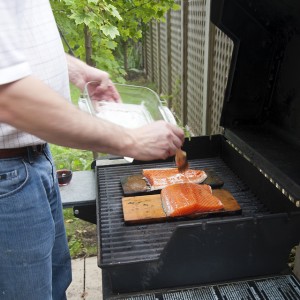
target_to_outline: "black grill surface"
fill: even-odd
[[[153,168],[174,167],[174,162],[167,163],[151,163],[136,165],[113,165],[102,167],[97,167],[98,183],[98,214],[99,212],[98,230],[100,237],[100,261],[102,268],[111,264],[118,264],[152,260],[157,259],[171,236],[174,230],[178,224],[186,223],[204,222],[208,217],[195,220],[182,220],[160,223],[141,225],[127,225],[124,223],[122,210],[122,201],[123,193],[120,181],[121,177],[141,173],[142,169]],[[251,191],[228,167],[220,157],[212,158],[189,160],[190,168],[201,169],[208,168],[214,171],[224,182],[223,188],[229,190],[241,206],[242,210],[242,216],[250,216],[269,213],[256,196]],[[213,217],[216,218],[236,218],[233,216]]]

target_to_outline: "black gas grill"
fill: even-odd
[[[268,0],[261,1],[223,0],[212,0],[211,20],[234,41],[234,48],[221,122],[225,129],[223,135],[197,137],[185,140],[184,149],[188,154],[191,168],[199,169],[210,168],[224,181],[224,188],[231,192],[242,208],[240,214],[208,216],[192,219],[188,218],[160,223],[140,225],[124,224],[121,201],[123,194],[120,180],[122,176],[138,174],[145,168],[174,167],[174,161],[135,162],[128,164],[115,160],[110,163],[98,163],[96,169],[98,189],[97,204],[97,218],[99,249],[98,262],[103,272],[104,298],[175,299],[300,299],[299,283],[291,274],[287,264],[290,251],[300,240],[300,212],[299,208],[300,190],[300,29],[300,2],[295,0],[284,1]]]
[[[100,244],[102,255],[101,265],[103,267],[115,264],[157,259],[166,245],[177,226],[181,224],[187,225],[196,221],[192,219],[185,219],[181,221],[163,223],[163,232],[161,223],[148,225],[129,226],[125,224],[123,218],[122,205],[120,200],[123,196],[123,191],[120,182],[120,177],[141,173],[142,169],[147,168],[174,167],[174,162],[163,163],[162,162],[137,165],[121,165],[110,167],[106,167],[104,173],[102,168],[98,167],[99,191],[99,199],[101,199],[99,207],[99,216],[101,237]],[[226,178],[224,188],[231,191],[232,195],[237,199],[242,209],[242,215],[245,217],[251,217],[257,214],[269,214],[270,212],[267,208],[247,186],[230,170],[220,156],[210,158],[189,160],[190,167],[196,169],[208,168],[215,171],[220,178]],[[101,189],[102,185],[106,188]]]
[[[98,184],[98,201],[99,265],[109,277],[111,290],[118,293],[149,290],[207,283],[274,274],[287,271],[288,258],[291,248],[299,242],[300,212],[290,200],[261,172],[229,143],[222,135],[208,137],[199,137],[185,142],[185,149],[191,158],[190,163],[192,168],[211,168],[224,180],[224,188],[230,191],[242,208],[241,214],[180,220],[169,222],[141,225],[128,225],[124,223],[121,203],[122,191],[120,180],[122,176],[138,173],[144,168],[165,167],[172,167],[174,162],[160,162],[125,164],[97,167]]]

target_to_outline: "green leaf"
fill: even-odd
[[[173,4],[172,7],[173,10],[180,10],[181,8],[181,6],[177,4]]]
[[[105,42],[105,44],[108,49],[112,49],[112,50],[116,48],[117,47],[117,43],[113,41],[109,40]]]
[[[83,24],[85,21],[86,17],[87,17],[85,12],[80,12],[78,13],[72,13],[70,16],[70,18],[74,19],[76,24],[76,25],[81,24]]]
[[[107,36],[109,36],[113,39],[117,36],[119,35],[119,31],[118,31],[117,27],[116,27],[112,25],[109,24],[102,26],[101,29],[103,33]]]
[[[71,6],[73,5],[73,1],[71,0],[64,0],[65,4]]]
[[[110,4],[107,6],[107,8],[111,13],[111,14],[119,20],[122,20],[122,18],[119,13],[119,12],[116,8],[116,7]]]

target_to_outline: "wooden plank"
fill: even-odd
[[[121,183],[124,195],[127,196],[139,195],[143,195],[153,193],[159,193],[160,191],[161,190],[151,191],[150,189],[142,174],[135,174],[137,175],[125,176],[121,177]],[[202,169],[206,172],[207,176],[207,177],[203,184],[207,184],[211,186],[213,188],[218,188],[222,187],[224,183],[222,179],[212,170],[208,169]]]
[[[165,220],[167,217],[163,209],[161,201],[160,194],[156,194],[154,195],[126,197],[125,196],[122,200],[123,211],[124,217],[125,222],[130,222],[139,223],[157,221]]]
[[[167,217],[163,209],[160,194],[153,195],[139,196],[127,197],[123,197],[122,202],[124,221],[127,223],[135,224],[155,222],[162,222],[170,220],[182,219],[183,217],[178,218],[173,218]],[[241,209],[239,204],[229,191],[222,189],[213,190],[213,194],[220,199],[224,206],[224,210],[220,211],[210,212],[203,212],[191,215],[184,217],[190,219],[195,218],[203,217],[209,215],[214,216],[226,215],[230,215],[234,213],[240,213]]]

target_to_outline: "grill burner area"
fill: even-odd
[[[100,245],[102,265],[104,265],[133,262],[156,259],[161,253],[176,227],[181,224],[192,224],[204,222],[211,217],[187,220],[178,220],[170,222],[142,225],[125,225],[123,217],[121,198],[123,197],[123,193],[120,181],[120,177],[141,173],[142,169],[153,168],[174,167],[174,163],[151,163],[139,165],[122,165],[98,168],[99,191],[99,213],[101,241]],[[241,206],[242,210],[242,216],[246,217],[261,214],[270,214],[264,206],[248,187],[233,173],[220,157],[189,160],[190,168],[197,169],[208,168],[216,172],[224,182],[223,188],[229,190]],[[221,217],[212,217],[215,219],[227,219],[229,216]],[[234,219],[234,216],[229,217]]]

